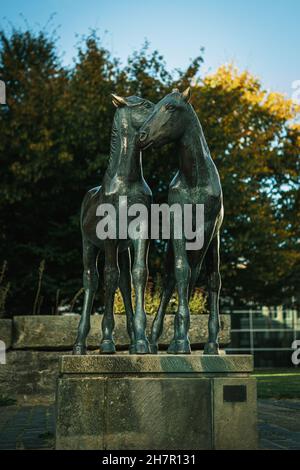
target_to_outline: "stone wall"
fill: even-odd
[[[58,360],[61,355],[70,354],[75,339],[80,316],[75,314],[59,316],[17,316],[12,319],[0,319],[0,340],[6,344],[6,365],[0,364],[0,396],[16,397],[20,399],[30,399],[35,396],[41,396],[54,400],[56,381],[58,374]],[[207,329],[208,315],[191,315],[190,338],[193,350],[201,350],[207,339]],[[89,354],[97,354],[101,335],[101,315],[92,315],[91,320],[91,329],[88,339]],[[115,338],[117,349],[126,352],[128,345],[126,326],[126,317],[122,315],[116,315]],[[224,347],[230,343],[230,315],[221,315],[220,346]],[[170,342],[173,332],[174,315],[167,315],[165,321],[165,329],[160,341],[160,348],[165,349]],[[148,318],[148,329],[150,328],[153,318]]]
[[[12,345],[13,334],[12,327],[13,323],[12,320],[8,319],[0,319],[0,340],[4,342],[6,349],[10,349]]]

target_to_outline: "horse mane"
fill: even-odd
[[[210,152],[203,130],[202,125],[199,118],[192,105],[190,105],[190,107],[192,111],[195,122],[199,127],[200,134],[200,138],[202,146],[203,151],[205,151],[210,157]]]
[[[113,124],[111,132],[110,153],[110,158],[115,151],[117,146],[118,135],[117,116],[118,113],[116,111],[114,118]]]
[[[118,149],[118,145],[120,138],[120,133],[119,118],[121,109],[128,109],[136,106],[143,103],[145,100],[142,98],[134,95],[132,96],[126,97],[126,101],[128,105],[122,108],[116,109],[115,113],[111,132],[110,151],[107,169],[108,174],[114,173],[115,156]]]
[[[118,117],[119,113],[117,109],[114,116],[113,124],[111,132],[110,151],[107,169],[112,169],[113,161],[113,156],[114,156],[117,149],[118,139],[119,134],[118,127]]]

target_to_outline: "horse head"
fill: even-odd
[[[191,107],[189,104],[191,93],[190,88],[187,88],[182,94],[176,89],[171,93],[166,96],[156,104],[152,112],[141,127],[139,134],[139,144],[142,150],[152,145],[155,147],[160,147],[165,144],[176,141],[182,136],[190,122],[190,115],[189,111]]]
[[[127,130],[130,128],[136,132],[138,131],[154,109],[154,104],[150,101],[137,96],[131,96],[126,98],[119,96],[115,94],[112,94],[112,101],[114,105],[120,112],[120,117],[119,121],[121,128]]]

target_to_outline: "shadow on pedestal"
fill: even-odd
[[[56,449],[113,449],[182,450],[213,449],[255,449],[257,444],[256,384],[255,379],[249,376],[253,369],[252,356],[204,356],[200,354],[194,354],[190,356],[173,356],[161,354],[156,356],[127,356],[123,355],[105,356],[63,356],[60,360],[60,376],[58,380],[56,407],[57,406]]]

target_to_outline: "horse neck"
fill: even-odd
[[[121,130],[119,130],[115,121],[112,132],[109,163],[106,173],[106,176],[111,179],[116,177],[132,181],[136,180],[142,177],[142,170],[140,153],[136,144],[136,131],[128,125],[123,126]]]
[[[179,142],[179,155],[180,159],[179,166],[179,171],[185,178],[188,184],[192,186],[197,185],[200,181],[203,182],[209,177],[209,163],[211,160],[210,154],[202,128],[198,118],[191,107],[189,124]]]

